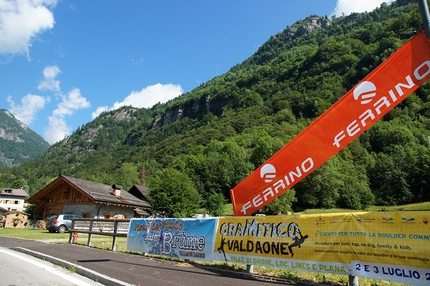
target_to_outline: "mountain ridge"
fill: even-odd
[[[0,109],[0,167],[9,167],[16,166],[31,160],[43,154],[48,150],[50,145],[39,135],[22,122],[15,118],[15,116],[6,109]]]

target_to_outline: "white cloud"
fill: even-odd
[[[117,109],[123,106],[131,106],[139,108],[149,108],[158,103],[164,103],[182,94],[183,92],[181,85],[167,84],[162,84],[158,83],[144,88],[140,91],[134,91],[129,95],[121,102],[115,102],[113,106],[110,110]],[[92,113],[93,119],[99,115],[102,112],[107,110],[107,107],[99,107],[96,111]]]
[[[183,91],[180,85],[168,84],[163,84],[158,83],[144,88],[140,91],[134,91],[129,95],[121,102],[115,102],[113,108],[113,109],[117,109],[122,106],[131,106],[140,108],[144,107],[149,108],[158,103],[163,103],[180,95],[184,92]]]
[[[103,112],[108,111],[109,109],[109,107],[107,106],[100,106],[102,107],[97,107],[96,111],[95,111],[91,114],[92,118],[93,119],[94,119]]]
[[[31,46],[31,42],[34,37],[45,30],[54,28],[54,18],[52,13],[47,7],[55,7],[57,3],[57,0],[20,0],[14,1],[4,0],[0,0],[0,54],[24,54],[29,55],[29,49]]]
[[[81,109],[88,108],[90,104],[85,97],[82,97],[78,88],[74,88],[65,96],[61,94],[62,100],[58,105],[56,109],[52,112],[52,116],[49,117],[49,126],[45,130],[45,139],[48,143],[52,144],[59,141],[63,139],[71,133],[71,128],[67,125],[65,120],[65,116],[71,116],[76,111]]]
[[[14,102],[10,96],[7,97],[7,101],[9,102],[10,106],[9,110],[15,117],[26,125],[30,125],[34,120],[38,111],[44,108],[44,106],[51,100],[48,98],[46,98],[36,95],[29,94],[21,98],[21,105],[16,106]]]
[[[53,144],[63,139],[69,134],[70,134],[70,127],[67,126],[65,121],[63,117],[50,116],[49,119],[49,125],[50,126],[45,129],[45,139],[48,143]]]
[[[60,82],[57,80],[55,80],[55,77],[61,72],[58,66],[49,66],[45,68],[43,72],[44,76],[44,80],[40,82],[39,86],[38,87],[39,90],[48,90],[56,92],[60,92]]]
[[[380,6],[385,1],[388,5],[389,4],[395,0],[389,0],[383,1],[379,0],[362,0],[358,1],[344,0],[338,0],[335,8],[331,15],[342,16],[342,14],[348,15],[354,12],[358,12],[359,13],[367,11],[368,12],[372,11],[376,8]]]

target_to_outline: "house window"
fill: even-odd
[[[20,203],[17,199],[16,201],[15,199],[14,204],[18,204],[19,206]]]
[[[63,192],[63,199],[68,200],[70,195],[70,193],[69,189],[65,189]]]
[[[82,212],[82,217],[85,218],[90,218],[91,213],[89,212]]]

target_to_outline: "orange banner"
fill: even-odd
[[[311,173],[350,143],[430,78],[430,41],[422,31],[406,43],[323,114],[262,165],[230,191],[235,216],[241,216],[250,215],[258,210],[292,187]]]

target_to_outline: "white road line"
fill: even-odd
[[[77,285],[84,286],[91,286],[91,284],[86,283],[83,281],[72,276],[71,275],[54,268],[47,265],[48,262],[42,263],[44,262],[40,262],[36,259],[16,252],[5,248],[0,248],[0,252],[1,252],[32,264],[49,272],[60,277],[61,278],[66,280]]]

